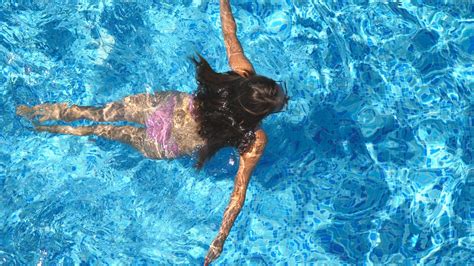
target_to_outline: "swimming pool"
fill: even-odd
[[[317,263],[324,264],[465,264],[473,261],[474,127],[473,67],[474,57],[474,6],[468,2],[436,1],[402,1],[398,4],[369,1],[239,1],[232,1],[242,44],[258,73],[286,81],[291,98],[288,111],[266,119],[263,126],[269,138],[269,143],[249,186],[245,205],[230,234],[217,265],[242,264],[260,265]],[[15,116],[15,105],[49,102],[67,102],[83,105],[97,105],[137,93],[165,90],[194,91],[195,86],[193,65],[185,58],[195,51],[201,52],[218,72],[228,70],[220,28],[218,1],[145,1],[141,4],[87,1],[71,5],[42,1],[28,5],[3,4],[0,8],[0,54],[2,70],[0,79],[0,265],[38,264],[201,264],[219,225],[232,188],[239,157],[233,149],[224,149],[199,173],[192,169],[193,160],[186,158],[170,161],[150,161],[128,146],[94,137],[77,137],[34,132],[30,123]]]

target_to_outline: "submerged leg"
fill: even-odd
[[[44,131],[48,132],[81,136],[91,135],[95,135],[118,141],[132,146],[138,150],[147,157],[155,159],[169,158],[162,148],[156,143],[146,137],[146,129],[130,126],[117,126],[107,125],[85,126],[76,127],[68,126],[35,126],[36,131]]]
[[[49,120],[60,120],[68,122],[80,119],[86,119],[101,122],[124,120],[124,111],[123,104],[114,102],[105,105],[104,107],[81,106],[73,105],[69,107],[67,103],[63,103],[43,104],[30,107],[23,105],[17,106],[17,114],[25,117],[31,119],[38,116],[40,123]]]
[[[86,119],[99,122],[128,121],[143,124],[144,124],[148,116],[162,100],[163,96],[158,96],[151,94],[139,94],[126,97],[120,101],[109,103],[101,107],[81,106],[73,105],[69,107],[67,103],[61,103],[43,104],[30,107],[23,105],[17,107],[17,114],[25,117],[31,119],[38,117],[40,122],[43,122],[49,120],[60,120],[68,122],[81,119]]]

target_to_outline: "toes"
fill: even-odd
[[[21,105],[16,108],[16,114],[20,116],[28,117],[29,118],[31,116],[32,110],[31,108],[25,105]]]

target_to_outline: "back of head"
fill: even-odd
[[[203,57],[198,54],[199,60],[192,58],[196,66],[196,76],[198,87],[196,95],[199,105],[197,112],[200,126],[199,133],[206,141],[206,145],[200,150],[196,166],[199,170],[219,149],[228,146],[237,147],[241,154],[248,150],[255,139],[255,131],[262,119],[272,113],[280,111],[289,99],[275,81],[263,76],[255,75],[248,77],[242,77],[232,71],[224,73],[218,73],[214,71]]]

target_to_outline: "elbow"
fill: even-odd
[[[235,205],[236,208],[239,213],[240,211],[244,205],[245,201],[245,200],[244,196],[242,199],[238,199],[238,200]]]

